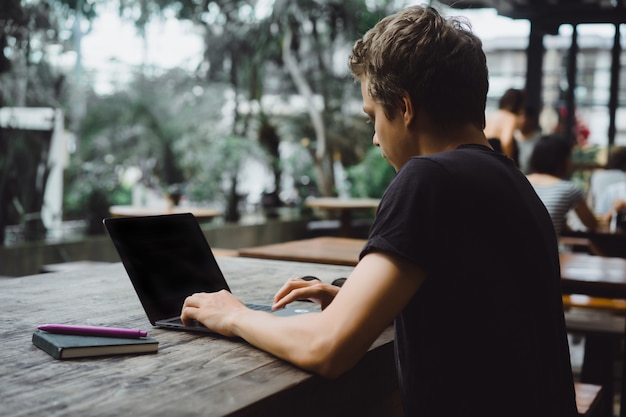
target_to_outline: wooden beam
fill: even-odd
[[[618,98],[620,86],[620,70],[621,64],[620,59],[622,50],[620,36],[620,25],[616,23],[615,28],[614,41],[612,51],[612,56],[610,80],[609,93],[609,102],[608,104],[609,110],[608,145],[610,149],[615,143],[616,129],[616,114],[619,103],[618,102]]]

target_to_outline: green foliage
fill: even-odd
[[[76,10],[79,7],[83,17],[89,19],[94,16],[94,2],[79,0],[45,0],[39,1],[17,0],[1,0],[0,5],[0,107],[62,107],[66,97],[66,77],[62,72],[50,65],[48,55],[52,45],[63,48],[64,35],[69,33]],[[49,169],[47,162],[49,140],[43,140],[36,136],[49,135],[49,132],[19,132],[6,130],[3,136],[9,140],[0,146],[4,155],[13,155],[9,158],[0,158],[0,246],[4,240],[4,227],[9,224],[22,224],[24,235],[29,239],[39,239],[45,236],[45,227],[38,216],[41,210]]]
[[[379,148],[372,147],[367,153],[362,162],[347,169],[348,179],[350,185],[350,192],[353,197],[374,198],[380,198],[395,175],[395,171],[380,154]]]
[[[278,185],[282,172],[311,179],[303,189],[316,185],[311,156],[316,148],[315,135],[306,114],[280,118],[269,108],[259,108],[272,118],[258,121],[254,111],[241,111],[245,104],[258,105],[265,91],[290,97],[296,89],[282,65],[281,45],[287,25],[297,32],[292,47],[304,74],[315,93],[323,98],[324,122],[328,130],[327,161],[331,152],[340,152],[344,166],[361,161],[371,136],[363,131],[343,112],[345,99],[354,99],[357,89],[345,73],[336,71],[335,58],[379,18],[378,11],[371,9],[362,0],[305,2],[276,1],[270,14],[258,17],[255,0],[220,0],[201,3],[184,0],[125,0],[120,3],[120,14],[132,16],[142,34],[148,21],[167,9],[203,28],[206,43],[205,62],[194,75],[176,69],[153,76],[137,73],[128,88],[104,97],[87,92],[85,115],[77,132],[77,153],[72,155],[65,183],[65,210],[67,218],[80,218],[109,204],[130,202],[129,185],[125,181],[127,171],[140,170],[140,182],[149,187],[166,191],[184,188],[190,200],[206,202],[222,199],[236,205],[238,178],[248,160],[264,160],[273,170]],[[77,8],[88,21],[95,16],[99,2],[83,0],[48,0],[38,1],[6,0],[0,7],[0,69],[6,76],[0,79],[0,104],[65,107],[66,114],[74,114],[67,102],[67,76],[47,64],[46,47],[55,42],[62,48],[72,47],[69,37]],[[302,151],[295,166],[280,159],[279,146],[281,141],[298,142],[309,137],[313,143]],[[259,134],[268,153],[263,152],[256,140]],[[9,60],[14,69],[8,72]],[[387,1],[376,10],[387,7]],[[4,183],[0,177],[0,190]]]
[[[184,192],[187,199],[193,202],[210,203],[223,203],[234,217],[241,196],[238,187],[239,176],[247,161],[254,159],[268,163],[268,157],[256,140],[240,135],[229,134],[229,124],[225,122],[222,109],[227,88],[219,84],[208,85],[200,80],[181,71],[173,70],[155,78],[141,77],[132,84],[134,88],[108,96],[94,96],[88,101],[89,105],[82,127],[83,131],[80,155],[73,163],[80,164],[87,162],[103,171],[123,177],[125,172],[138,169],[141,173],[141,183],[153,189],[160,189],[165,193]],[[99,180],[95,178],[88,179],[76,177],[81,182]]]
[[[298,85],[306,84],[321,101],[324,132],[314,132],[293,138],[297,141],[305,137],[315,143],[318,138],[321,144],[312,143],[310,149],[318,148],[324,152],[313,159],[317,166],[316,173],[327,178],[317,178],[319,185],[327,185],[332,175],[332,164],[327,164],[333,153],[341,153],[344,164],[350,165],[361,160],[364,152],[346,122],[345,103],[346,99],[360,99],[350,76],[344,71],[337,71],[337,57],[346,54],[353,42],[398,4],[392,1],[366,2],[362,0],[348,0],[300,1],[278,0],[263,14],[258,13],[258,2],[251,0],[226,1],[222,0],[200,3],[183,0],[159,0],[155,3],[160,11],[167,9],[175,12],[179,19],[186,19],[204,28],[206,47],[204,58],[207,62],[205,75],[208,80],[226,82],[245,99],[259,101],[271,85],[271,93],[289,95],[297,91],[293,77],[284,65],[282,48],[287,31],[293,35],[289,46],[303,81]],[[233,111],[233,127],[230,133],[248,137],[252,113],[239,114],[239,106],[235,105]],[[138,27],[146,23],[145,13],[156,13],[156,9],[144,8],[142,2],[128,0],[124,4],[136,12]],[[312,130],[311,120],[306,120],[302,130]],[[273,167],[277,179],[281,176],[276,163]],[[271,114],[272,109],[260,109]],[[305,113],[306,118],[313,117]],[[281,139],[287,137],[281,133]]]
[[[591,173],[596,168],[599,163],[598,159],[601,149],[598,145],[592,146],[575,146],[572,150],[572,157],[571,155],[572,164],[575,168],[571,175],[571,180],[575,182],[584,189],[588,191]]]
[[[87,221],[87,234],[103,234],[102,219],[109,215],[109,206],[114,205],[123,205],[131,203],[131,189],[120,182],[119,178],[112,169],[105,164],[85,163],[81,165],[76,164],[70,165],[65,175],[64,210],[64,219],[83,219]]]
[[[596,145],[592,146],[575,146],[572,150],[572,162],[575,164],[594,164],[598,163],[598,157],[600,153],[600,147]]]
[[[75,162],[81,164],[85,162],[100,164],[103,168],[123,173],[131,169],[140,169],[142,182],[146,186],[168,192],[172,187],[193,182],[196,177],[203,175],[207,165],[207,157],[211,152],[211,143],[224,135],[221,111],[223,102],[224,88],[219,85],[206,86],[198,79],[178,70],[173,70],[155,78],[139,77],[128,90],[105,96],[92,96],[88,101],[88,107],[82,126],[82,140],[79,157]],[[103,164],[103,157],[115,160],[114,164]]]
[[[95,2],[84,0],[44,0],[38,1],[16,0],[1,0],[0,5],[0,74],[10,71],[17,63],[18,69],[23,65],[22,60],[30,64],[38,62],[38,56],[45,55],[45,49],[49,44],[59,42],[63,31],[69,29],[77,10],[80,9],[81,15],[88,19],[93,19],[95,15]]]
[[[221,198],[232,199],[237,192],[236,185],[242,166],[251,159],[264,160],[266,155],[257,142],[246,137],[234,136],[228,136],[223,138],[212,141],[207,150],[202,156],[205,165],[203,170],[199,172],[189,184],[187,190],[189,199],[197,201],[214,201]]]

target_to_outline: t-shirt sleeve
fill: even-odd
[[[445,216],[446,208],[450,205],[443,201],[446,197],[444,192],[447,175],[444,169],[437,163],[426,158],[417,158],[409,161],[396,176],[383,196],[366,245],[361,253],[361,258],[368,253],[375,251],[383,251],[415,262],[421,267],[428,269],[436,261],[426,254],[438,253],[438,247],[437,236],[441,235],[441,224],[438,220]],[[435,229],[438,224],[440,229]]]
[[[586,198],[584,190],[574,183],[572,181],[570,184],[570,196],[569,196],[571,204],[571,207],[575,207],[577,205],[583,200]]]

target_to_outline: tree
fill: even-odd
[[[335,58],[339,52],[347,50],[353,42],[384,10],[369,10],[364,1],[314,0],[301,0],[297,1],[279,0],[275,3],[272,20],[281,27],[282,35],[282,60],[298,93],[304,97],[308,103],[307,109],[315,139],[311,152],[316,169],[318,184],[323,195],[332,195],[334,191],[333,155],[341,152],[338,145],[330,140],[329,130],[344,130],[335,115],[342,114],[342,105],[345,99],[352,96],[345,93],[348,83],[345,71],[339,72],[335,70]],[[315,104],[315,90],[322,99],[322,104],[319,109]]]
[[[0,4],[0,74],[13,76],[13,89],[8,89],[6,84],[1,87],[0,106],[8,105],[21,106],[28,105],[28,93],[37,93],[36,89],[32,88],[33,67],[40,63],[45,63],[48,55],[48,47],[53,44],[64,45],[62,41],[67,40],[67,34],[71,32],[71,26],[77,15],[78,11],[90,21],[95,15],[95,3],[90,1],[76,0],[47,0],[37,1],[13,0],[3,0]],[[64,76],[60,76],[53,85],[57,94],[62,86]]]
[[[88,17],[94,17],[93,3],[79,0],[45,0],[36,2],[21,0],[3,0],[0,4],[0,106],[60,107],[64,99],[66,76],[54,71],[47,61],[49,47],[54,44],[60,44],[68,28],[67,24],[78,9]],[[6,225],[20,222],[20,213],[39,213],[42,207],[47,175],[51,168],[47,164],[48,140],[38,132],[19,131],[4,129],[0,134],[0,245],[4,244],[4,234]],[[31,238],[40,238],[45,232],[41,223]]]
[[[255,17],[254,8],[256,0],[231,0],[207,1],[200,4],[187,0],[159,0],[153,3],[154,7],[150,7],[145,0],[129,0],[122,3],[122,7],[140,10],[136,23],[141,32],[151,17],[157,15],[167,9],[176,11],[178,19],[186,19],[203,28],[205,45],[204,62],[197,71],[208,83],[226,83],[230,86],[234,103],[229,107],[232,112],[232,121],[230,131],[223,140],[248,137],[250,141],[255,141],[255,135],[250,133],[251,127],[252,112],[241,113],[240,108],[241,101],[259,101],[262,90],[262,73],[266,56],[263,39],[267,37],[263,23]],[[231,194],[227,201],[237,201],[236,187],[231,187]],[[237,184],[236,176],[232,183]],[[267,148],[271,155],[272,149]]]
[[[187,183],[202,171],[206,162],[203,158],[209,150],[210,143],[229,133],[223,125],[221,110],[225,87],[215,84],[209,88],[203,87],[201,80],[175,68],[158,77],[138,76],[127,90],[101,97],[94,94],[90,97],[87,112],[81,128],[83,132],[83,145],[76,159],[92,162],[102,159],[103,154],[115,159],[115,168],[122,171],[139,168],[141,172],[141,181],[147,186],[167,191],[169,186]]]
[[[309,148],[316,168],[317,183],[323,195],[334,194],[333,156],[339,155],[345,163],[355,163],[364,157],[366,148],[370,146],[371,132],[362,127],[363,122],[343,113],[345,100],[354,99],[356,89],[345,68],[347,55],[353,41],[385,13],[386,2],[378,9],[369,9],[363,0],[322,0],[276,1],[271,11],[262,13],[254,0],[218,0],[199,3],[191,0],[160,0],[153,2],[142,0],[125,0],[121,7],[135,9],[136,22],[141,31],[150,18],[168,9],[175,10],[178,19],[187,19],[204,28],[205,49],[204,62],[196,72],[209,83],[224,82],[232,88],[234,101],[230,136],[239,137],[258,138],[271,157],[277,191],[280,189],[280,164],[276,163],[279,142],[285,131],[292,131],[296,140],[307,137],[313,139]],[[302,94],[308,103],[308,121],[305,125],[288,129],[278,124],[280,119],[273,113],[271,108],[263,109],[261,97],[268,92],[289,95]],[[241,103],[256,105],[257,111],[240,112]],[[318,108],[315,104],[316,97],[321,97],[322,105]],[[337,70],[338,59],[342,70]],[[365,132],[357,137],[356,132]]]
[[[346,122],[336,114],[342,114],[342,106],[346,99],[354,96],[346,90],[355,89],[345,70],[347,53],[353,41],[378,20],[390,6],[384,1],[377,9],[370,9],[363,0],[301,0],[295,1],[279,0],[274,3],[271,13],[261,13],[255,0],[228,1],[221,0],[198,3],[190,0],[157,0],[160,11],[168,8],[176,10],[178,18],[187,19],[204,28],[206,46],[203,67],[207,81],[227,81],[234,91],[233,122],[232,134],[238,136],[251,136],[248,132],[251,127],[266,129],[273,116],[271,109],[259,109],[260,118],[254,126],[250,124],[252,113],[240,114],[238,105],[243,101],[261,103],[262,94],[269,91],[284,94],[299,94],[306,97],[310,128],[313,133],[310,149],[317,173],[317,182],[323,195],[334,193],[333,154],[337,154],[350,160],[350,155],[364,156],[364,151],[353,143],[369,143],[369,136],[362,140],[353,140],[349,127],[354,121]],[[140,7],[139,25],[148,21],[144,14],[150,12],[150,8]],[[322,98],[321,109],[315,106],[315,95]],[[341,71],[337,71],[336,57],[341,54]],[[144,5],[144,0],[137,0],[126,4]],[[277,87],[264,85],[273,80]],[[274,149],[271,145],[267,150],[271,155]]]

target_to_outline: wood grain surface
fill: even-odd
[[[241,249],[238,250],[239,256],[252,257],[256,258],[319,263],[339,265],[354,266],[358,263],[359,254],[367,242],[367,240],[337,237],[319,237],[315,238],[292,241]]]
[[[370,415],[400,415],[393,357],[393,333],[391,327],[382,334],[359,365],[339,379],[330,381],[303,371],[245,343],[241,340],[152,328],[145,315],[122,265],[118,263],[107,266],[30,276],[0,281],[0,341],[0,415],[5,416],[256,416]],[[160,342],[158,354],[85,359],[57,361],[31,344],[31,336],[37,325],[44,323],[96,325],[145,329]],[[327,282],[349,273],[351,267],[226,257],[217,259],[234,293],[247,302],[270,303],[275,292],[286,279],[296,275],[315,275]]]

